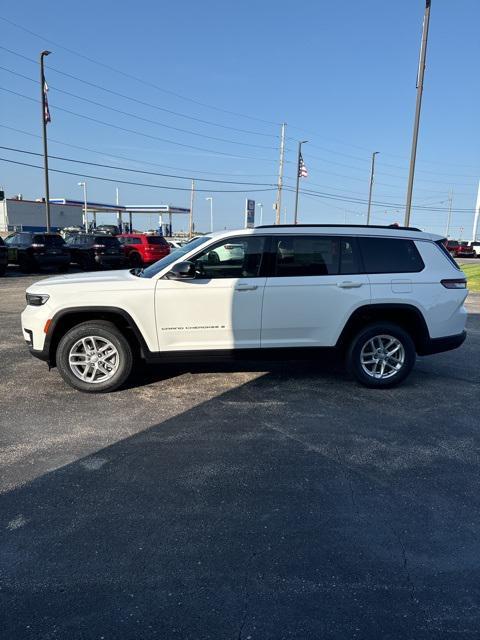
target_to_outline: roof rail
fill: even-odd
[[[400,226],[396,224],[388,225],[377,225],[355,224],[334,224],[280,224],[260,225],[256,227],[256,229],[263,228],[304,228],[308,227],[321,228],[342,227],[347,228],[362,228],[385,229],[391,229],[406,230],[420,232],[423,230],[415,227],[410,227]]]

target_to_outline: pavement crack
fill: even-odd
[[[246,564],[244,579],[243,590],[243,603],[242,614],[240,619],[239,628],[237,636],[237,640],[243,640],[243,630],[248,618],[250,598],[250,591],[248,588],[248,584],[249,576],[251,569],[251,565],[253,561],[257,554],[256,552],[253,552]]]

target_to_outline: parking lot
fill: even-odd
[[[478,637],[480,585],[480,294],[469,297],[468,341],[457,351],[419,359],[412,375],[401,388],[383,391],[365,389],[350,381],[339,365],[300,362],[152,367],[139,372],[129,388],[107,396],[79,394],[64,384],[57,372],[29,356],[18,324],[26,286],[39,278],[12,272],[0,282],[0,343],[1,479],[1,582],[5,638],[145,639],[149,638],[234,639],[457,638]]]

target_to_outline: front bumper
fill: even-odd
[[[422,347],[417,349],[418,354],[422,356],[425,355],[430,355],[455,349],[461,346],[464,342],[468,333],[464,330],[462,333],[450,336],[438,338],[430,338]]]

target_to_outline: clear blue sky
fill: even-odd
[[[214,193],[215,228],[242,226],[245,196],[264,204],[264,222],[273,221],[274,191],[256,191],[277,180],[279,122],[287,122],[287,184],[293,186],[297,140],[308,139],[303,151],[310,178],[302,180],[302,187],[336,199],[301,195],[301,221],[310,222],[362,222],[365,216],[371,152],[379,150],[374,198],[374,223],[402,221],[415,100],[415,85],[424,0],[388,1],[383,0],[305,1],[301,3],[268,0],[237,3],[212,1],[109,3],[86,0],[80,5],[52,0],[46,4],[28,0],[3,6],[3,17],[34,33],[29,33],[1,20],[1,46],[35,60],[43,47],[55,52],[46,59],[52,122],[49,126],[50,154],[149,171],[244,182],[268,183],[263,187],[199,182],[196,200],[197,229],[207,229],[209,205],[205,200],[212,190],[233,189],[239,193]],[[445,229],[448,192],[454,190],[453,210],[453,217],[453,235],[470,235],[480,168],[479,106],[480,8],[479,0],[433,0],[414,205],[436,209],[414,211],[412,223],[440,233]],[[39,105],[1,90],[1,125],[40,135]],[[9,195],[21,192],[30,199],[42,195],[42,172],[36,169],[0,162],[0,181]],[[51,168],[132,181],[188,189],[189,181],[51,161]],[[188,207],[189,192],[118,184],[122,202],[133,204],[170,203]],[[38,84],[0,69],[0,87],[38,99]],[[51,173],[51,196],[80,198],[79,177]],[[41,152],[41,139],[0,127],[1,145]],[[1,66],[37,81],[38,65],[0,49]],[[114,202],[115,184],[87,178],[91,200]],[[141,105],[57,73],[65,72],[154,106]],[[1,157],[41,165],[41,158],[2,150]],[[116,129],[67,113],[60,108],[139,132],[143,135]],[[60,89],[132,114],[125,115],[59,92]],[[135,77],[141,82],[83,58],[74,51]],[[283,201],[291,220],[294,194],[285,193]],[[65,146],[59,142],[88,148],[92,151]]]

